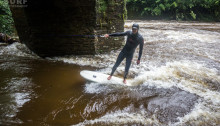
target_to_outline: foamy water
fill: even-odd
[[[0,47],[0,55],[16,56],[23,57],[28,57],[35,58],[38,56],[36,55],[29,50],[25,45],[17,42],[16,42],[12,44],[7,46]]]

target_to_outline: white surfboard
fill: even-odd
[[[102,73],[92,71],[84,70],[80,72],[80,75],[87,80],[90,81],[102,84],[118,84],[126,86],[132,86],[131,83],[130,79],[129,81],[128,79],[126,84],[123,83],[123,79],[121,78],[112,76],[112,78],[110,80],[106,79],[110,76]]]

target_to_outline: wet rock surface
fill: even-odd
[[[147,108],[150,112],[155,114],[159,121],[163,123],[176,122],[178,121],[178,117],[182,117],[188,113],[193,109],[195,103],[197,102],[198,96],[182,90],[176,88],[172,88],[174,89],[164,90],[164,91],[159,93],[159,97],[155,97],[149,101]]]

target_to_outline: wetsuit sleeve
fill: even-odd
[[[126,36],[128,33],[128,31],[124,32],[116,33],[109,34],[109,36]]]
[[[138,60],[140,60],[141,59],[143,47],[144,43],[144,39],[142,38],[140,43],[139,50],[139,55]]]

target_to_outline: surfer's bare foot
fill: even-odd
[[[127,83],[125,79],[124,78],[123,82],[125,85]]]
[[[112,76],[110,76],[106,79],[110,80]]]

